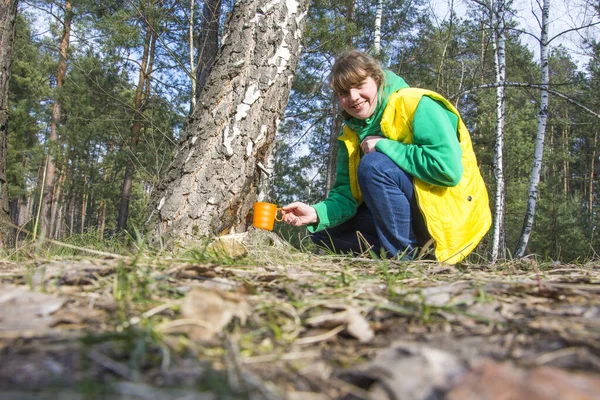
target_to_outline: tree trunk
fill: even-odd
[[[524,256],[533,226],[534,221],[536,204],[538,196],[538,189],[542,165],[543,154],[547,119],[549,99],[548,86],[549,88],[549,63],[548,58],[549,48],[548,37],[550,0],[544,0],[542,8],[542,28],[540,45],[541,55],[541,93],[540,110],[538,116],[538,127],[534,153],[534,158],[530,181],[528,201],[521,235],[515,251],[515,257],[520,258]]]
[[[494,52],[494,61],[496,77],[496,81],[499,85],[496,89],[496,128],[494,156],[494,172],[496,183],[495,206],[495,215],[493,227],[492,258],[492,262],[496,262],[499,256],[504,254],[504,244],[502,240],[504,228],[505,182],[504,177],[503,159],[504,139],[504,129],[505,121],[504,117],[505,107],[505,87],[503,84],[506,80],[506,43],[505,20],[505,5],[504,0],[496,0],[492,2],[491,12],[492,18],[492,41]]]
[[[332,110],[331,108],[332,116],[332,123],[329,141],[329,147],[327,161],[326,191],[326,195],[328,195],[335,182],[338,144],[338,138],[342,129],[343,123],[343,119],[340,113],[340,107],[339,100],[335,92],[332,97]]]
[[[376,16],[375,23],[374,46],[374,51],[377,57],[381,51],[381,26],[382,20],[383,4],[383,0],[377,0]]]
[[[195,101],[197,102],[204,86],[205,86],[215,60],[219,47],[219,24],[222,0],[207,0],[204,2],[198,46],[198,64],[196,74]]]
[[[244,231],[248,228],[253,203],[257,197],[261,174],[259,163],[266,164],[272,149],[277,128],[287,102],[300,52],[300,44],[309,1],[249,0],[237,2],[228,18],[224,39],[196,109],[189,119],[185,132],[169,169],[153,195],[151,216],[156,217],[149,233],[150,242],[155,244],[163,240],[191,241],[195,238]]]
[[[595,168],[595,161],[597,154],[598,135],[598,131],[595,131],[594,136],[594,143],[592,153],[590,169],[589,180],[589,191],[588,198],[589,216],[590,224],[594,223],[593,222],[594,216],[594,186],[595,172],[594,174]]]
[[[58,152],[58,147],[56,144],[58,141],[58,127],[60,123],[61,115],[61,104],[59,100],[55,98],[52,111],[52,119],[49,138],[48,136],[48,161],[46,166],[44,194],[41,207],[41,228],[47,237],[52,237],[52,226],[53,228],[52,214],[53,204],[56,200],[53,195],[54,193],[54,184],[56,172],[56,167],[55,163]],[[64,9],[63,30],[60,45],[60,49],[56,88],[58,89],[62,87],[66,76],[68,51],[69,47],[72,17],[72,6],[70,0],[66,0]]]
[[[80,233],[83,234],[85,233],[85,223],[86,219],[88,194],[87,193],[87,185],[86,178],[84,178],[83,186],[82,190],[83,190],[81,202],[81,206],[80,210],[81,212],[80,229]]]
[[[188,43],[190,59],[190,68],[191,90],[191,108],[190,113],[192,113],[196,105],[196,71],[194,56],[195,43],[194,42],[194,31],[195,27],[194,23],[195,5],[195,0],[190,0],[190,8],[188,24]]]
[[[9,106],[8,102],[9,84],[13,51],[13,45],[15,22],[17,11],[17,0],[4,0],[0,5],[0,247],[7,249],[13,247],[15,242],[15,232],[13,228],[10,224],[8,193],[8,184],[6,174],[6,159],[8,127],[8,116]]]
[[[104,233],[106,222],[106,208],[105,204],[106,204],[105,200],[101,200],[99,203],[98,220],[97,224],[98,226],[98,240],[102,241],[104,237]]]
[[[571,188],[570,167],[570,163],[568,155],[569,153],[569,128],[567,125],[563,130],[563,146],[565,157],[563,161],[563,167],[564,187],[564,191],[565,195],[571,192]],[[567,110],[567,121],[569,117]]]
[[[143,114],[145,106],[145,98],[149,97],[148,87],[145,94],[146,82],[149,78],[152,67],[153,54],[156,41],[156,34],[153,34],[153,28],[148,23],[147,27],[142,58],[139,72],[139,76],[134,101],[134,119],[132,127],[132,135],[127,164],[122,188],[117,225],[117,231],[126,229],[129,210],[129,205],[131,193],[133,185],[133,177],[135,170],[135,151],[138,144],[143,123]]]

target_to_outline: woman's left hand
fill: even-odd
[[[383,139],[382,137],[376,136],[366,136],[362,141],[360,146],[364,154],[368,154],[372,152],[376,151],[375,146],[378,141]]]

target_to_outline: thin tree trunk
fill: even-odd
[[[504,117],[505,107],[505,89],[504,85],[500,84],[506,81],[506,45],[505,18],[505,5],[504,0],[493,0],[491,9],[492,21],[492,42],[494,50],[494,61],[496,77],[496,81],[500,85],[496,89],[496,128],[494,158],[494,172],[496,183],[495,206],[495,215],[493,227],[492,256],[492,262],[496,262],[499,256],[504,254],[504,244],[502,240],[504,227],[505,184],[504,175],[503,157],[504,141],[504,127],[505,121]]]
[[[58,239],[57,230],[60,222],[57,216],[57,209],[59,208],[58,204],[59,204],[61,200],[62,190],[64,186],[67,174],[66,172],[60,173],[57,183],[54,186],[53,202],[51,209],[51,217],[52,225],[49,234],[51,234],[54,239]]]
[[[80,232],[81,234],[85,233],[85,227],[87,203],[88,196],[87,191],[87,179],[84,177],[82,198],[81,203],[81,213],[80,228]]]
[[[543,156],[549,100],[549,65],[548,56],[549,50],[548,37],[550,0],[544,0],[542,8],[542,26],[540,46],[541,54],[541,91],[540,110],[538,116],[538,127],[535,145],[533,164],[530,181],[528,201],[521,235],[515,251],[515,257],[519,258],[524,257],[533,226],[541,172]]]
[[[592,153],[590,169],[589,186],[589,190],[588,197],[589,205],[588,203],[590,223],[591,225],[593,223],[594,215],[594,194],[595,194],[594,190],[595,168],[595,160],[597,156],[598,135],[598,131],[595,131],[594,136],[594,143]]]
[[[188,42],[190,59],[191,89],[191,106],[190,115],[196,107],[197,98],[196,91],[196,69],[194,57],[195,52],[194,35],[194,20],[195,4],[195,0],[190,0],[190,9],[188,25]]]
[[[148,23],[145,37],[144,48],[139,74],[138,82],[135,94],[134,105],[134,121],[132,127],[132,137],[129,149],[128,159],[121,194],[117,227],[117,232],[126,228],[129,211],[129,205],[133,182],[133,177],[135,170],[135,151],[138,144],[143,123],[143,113],[145,105],[144,96],[144,88],[146,87],[146,81],[149,77],[152,66],[150,61],[152,58],[153,49],[156,42],[156,35],[153,35],[153,28]],[[149,93],[145,93],[147,97]]]
[[[58,208],[56,219],[56,225],[54,229],[54,239],[58,239],[58,238],[62,237],[62,220],[63,222],[62,215],[64,206],[62,202]]]
[[[48,237],[52,237],[52,226],[53,228],[52,213],[53,203],[57,200],[53,198],[54,190],[54,184],[56,172],[56,166],[55,164],[58,153],[58,126],[60,125],[61,113],[61,104],[59,100],[55,98],[52,111],[52,119],[49,138],[48,136],[48,160],[45,175],[45,184],[41,215],[41,229]],[[70,38],[72,15],[72,6],[70,0],[66,0],[64,8],[63,31],[60,44],[60,49],[56,89],[61,88],[64,84],[67,68],[67,61]]]
[[[564,193],[567,194],[569,193],[571,188],[570,169],[570,162],[568,157],[569,139],[569,128],[570,127],[566,126],[563,131],[564,147],[566,156],[563,162],[564,188]],[[567,121],[568,119],[568,111],[567,113]]]
[[[338,138],[342,129],[343,122],[340,110],[339,100],[336,94],[333,93],[331,104],[332,122],[331,130],[329,140],[329,144],[327,160],[326,190],[326,195],[328,195],[335,182],[336,169],[338,145]]]
[[[196,76],[196,81],[195,96],[199,97],[206,83],[216,58],[219,47],[219,32],[222,0],[206,0],[204,3],[197,51],[198,57]]]
[[[375,22],[374,45],[374,51],[376,55],[379,55],[381,48],[381,28],[382,20],[383,4],[383,0],[377,0],[376,17]]]
[[[70,218],[69,235],[72,236],[74,232],[75,216],[75,208],[74,203],[72,200],[68,200],[71,204],[69,208],[70,210]]]
[[[8,185],[6,173],[6,165],[9,103],[8,101],[9,85],[13,52],[13,46],[15,23],[18,1],[16,0],[4,0],[0,5],[0,247],[7,249],[13,247],[15,242],[15,231],[10,224],[11,220],[9,212]]]
[[[105,200],[101,200],[99,204],[98,219],[98,240],[102,241],[104,237],[104,233],[106,220],[106,208],[105,204],[106,204]]]

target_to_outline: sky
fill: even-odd
[[[550,4],[550,26],[549,37],[553,37],[573,28],[600,21],[600,17],[594,13],[587,10],[585,6],[586,0],[552,0]],[[518,28],[529,34],[521,35],[523,43],[527,45],[538,59],[540,54],[539,41],[535,38],[540,36],[541,11],[538,2],[530,0],[514,0],[512,7],[515,11],[514,19],[518,24]],[[590,59],[581,48],[580,44],[584,35],[589,35],[596,38],[600,37],[600,24],[584,31],[572,32],[561,35],[551,42],[551,48],[561,45],[568,49],[572,57],[581,69]],[[474,0],[430,0],[431,7],[440,22],[449,18],[449,11],[453,3],[456,14],[460,17],[465,17],[469,6],[474,5]]]

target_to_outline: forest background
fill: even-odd
[[[46,235],[54,239],[95,248],[117,247],[143,233],[151,195],[169,164],[202,84],[200,71],[209,53],[206,39],[211,25],[220,30],[233,1],[202,3],[162,0],[89,1],[43,1],[19,2],[11,77],[7,166],[10,214],[21,238]],[[419,0],[370,2],[313,0],[310,6],[301,56],[285,116],[279,126],[272,161],[272,181],[267,198],[281,205],[298,199],[310,203],[323,199],[331,182],[331,163],[340,122],[333,94],[327,85],[327,75],[337,53],[353,46],[374,53],[386,67],[400,74],[412,86],[435,90],[457,104],[469,129],[493,208],[497,199],[497,145],[495,41],[498,33],[490,12],[491,3],[467,0],[458,7]],[[596,258],[600,250],[598,234],[598,145],[600,97],[600,46],[598,39],[599,2],[584,1],[550,9],[552,36],[570,31],[568,46],[549,41],[550,102],[547,110],[546,133],[534,225],[526,252],[552,260],[581,261]],[[540,88],[543,63],[530,46],[531,38],[541,39],[541,3],[519,4],[508,2],[506,15],[506,83],[504,111],[503,179],[504,207],[500,232],[500,258],[510,258],[522,234],[528,202],[540,111]],[[281,225],[279,233],[298,247],[305,241],[305,230]],[[491,232],[476,251],[485,258],[492,250]],[[533,26],[523,21],[538,21]]]

